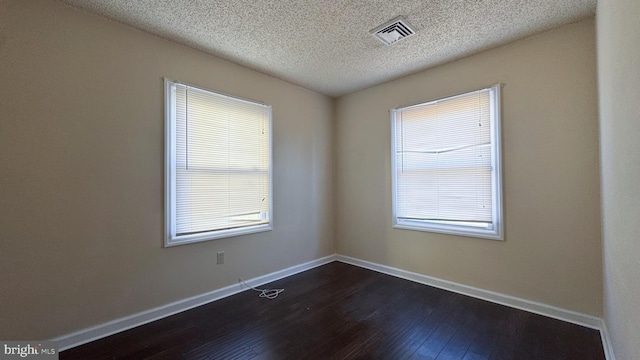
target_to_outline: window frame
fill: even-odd
[[[270,105],[225,94],[189,84],[164,78],[165,124],[165,142],[164,146],[165,156],[165,226],[164,247],[169,247],[219,239],[269,231],[273,230],[273,135],[272,128],[273,124],[272,109]],[[242,102],[265,106],[268,110],[268,121],[269,137],[268,141],[269,171],[269,209],[268,222],[256,225],[249,225],[231,229],[223,229],[193,234],[180,235],[176,234],[176,136],[176,122],[174,116],[176,108],[176,96],[172,93],[174,83],[187,86]]]
[[[472,237],[494,240],[504,240],[504,226],[502,192],[502,160],[501,129],[501,90],[502,84],[498,84],[450,96],[443,97],[412,105],[399,107],[390,110],[391,124],[391,144],[392,198],[392,228],[400,229],[429,232]],[[492,173],[491,180],[492,198],[492,229],[479,227],[449,224],[443,221],[414,220],[398,219],[397,212],[397,201],[396,138],[396,113],[403,109],[427,104],[462,96],[485,89],[490,89],[491,129],[491,159]]]

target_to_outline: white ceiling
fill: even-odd
[[[568,23],[595,15],[596,0],[396,0],[392,1],[370,0],[149,0],[61,0],[71,5],[106,17],[167,39],[172,40],[304,87],[331,96],[338,96],[456,59],[524,37]],[[418,31],[415,35],[386,47],[369,34],[369,30],[401,14]]]

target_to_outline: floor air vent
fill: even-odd
[[[400,16],[386,23],[381,25],[370,31],[370,34],[382,42],[386,45],[390,45],[398,41],[406,38],[415,34],[415,32],[405,19]]]

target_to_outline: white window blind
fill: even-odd
[[[270,229],[271,207],[271,155],[270,138],[271,110],[269,106],[223,95],[178,83],[168,81],[170,130],[172,137],[169,141],[171,157],[171,172],[169,176],[170,216],[169,243],[179,243],[206,240]]]
[[[393,110],[394,213],[396,226],[475,236],[501,237],[500,221],[499,146],[498,86],[426,103]]]

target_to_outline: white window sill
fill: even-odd
[[[259,224],[261,225],[250,226],[233,229],[220,230],[202,233],[177,236],[170,235],[166,237],[165,243],[165,247],[169,247],[183,245],[193,243],[213,240],[238,236],[262,232],[270,231],[273,229],[271,224]]]
[[[470,227],[436,224],[431,223],[427,224],[416,222],[401,222],[393,225],[393,228],[399,229],[428,232],[439,233],[453,235],[472,237],[494,240],[503,241],[504,239],[501,231],[497,231],[493,229],[487,229]]]

